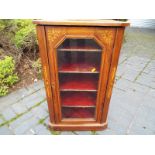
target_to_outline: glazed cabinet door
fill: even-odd
[[[48,54],[49,62],[50,66],[51,82],[54,105],[55,119],[56,123],[66,123],[73,122],[77,123],[86,122],[100,122],[102,114],[104,104],[104,100],[108,78],[110,64],[114,39],[116,31],[114,28],[106,28],[84,27],[70,27],[50,26],[46,26],[45,29],[47,40]]]

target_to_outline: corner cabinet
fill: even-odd
[[[50,120],[50,127],[55,130],[101,130],[107,127],[107,117],[109,104],[112,92],[113,85],[121,47],[125,26],[129,25],[128,23],[109,20],[71,21],[50,21],[39,20],[35,21],[37,32],[41,58],[42,62],[43,74],[46,91]]]

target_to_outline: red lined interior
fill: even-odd
[[[57,50],[62,51],[100,51],[102,50],[96,47],[94,47],[87,45],[79,46],[73,45],[75,46],[68,46],[62,47]]]
[[[62,109],[62,114],[63,118],[93,118],[95,113],[95,109],[93,108],[74,108],[76,107],[72,108],[64,107]]]
[[[73,74],[67,75],[61,74],[60,76],[60,80],[59,87],[60,85],[60,90],[65,90],[63,89],[68,90],[66,89],[71,90],[97,90],[98,76],[91,74],[93,75],[86,74],[82,75],[78,74],[79,75]]]
[[[60,97],[62,108],[62,117],[65,118],[94,118],[96,105],[97,91],[99,75],[100,66],[102,50],[100,46],[92,39],[84,39],[80,38],[82,39],[65,39],[63,43],[58,47],[57,55],[58,61],[59,83],[60,93]]]
[[[96,104],[96,93],[92,92],[94,93],[90,92],[61,92],[61,100],[62,106],[95,106]]]
[[[59,68],[60,73],[61,72],[65,71],[63,72],[90,72],[92,73],[99,72],[99,65],[95,64],[96,63],[84,62],[83,63],[81,62],[74,63],[76,62],[72,63],[66,63],[62,64]]]

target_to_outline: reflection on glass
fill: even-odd
[[[97,95],[99,74],[100,73],[101,53],[102,49],[100,47],[93,39],[67,39],[58,47],[57,52],[58,65],[59,83],[60,97],[62,109],[62,117],[65,118],[94,118],[95,116],[96,100]]]

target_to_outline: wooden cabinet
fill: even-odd
[[[100,130],[107,127],[107,119],[108,109],[112,91],[117,65],[125,27],[129,25],[129,23],[110,20],[70,21],[40,21],[38,20],[33,22],[38,25],[36,26],[43,69],[43,73],[50,117],[50,128],[57,130]]]

